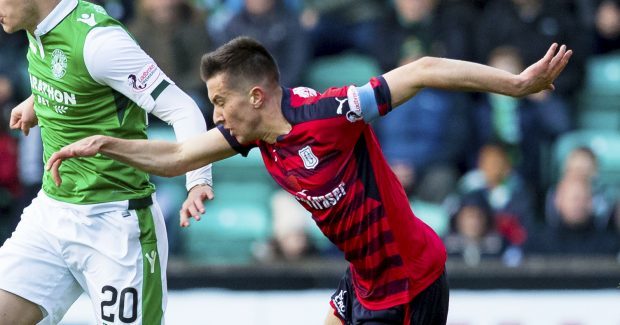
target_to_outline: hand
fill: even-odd
[[[98,135],[85,138],[62,148],[58,151],[52,154],[46,164],[45,169],[52,172],[52,176],[56,186],[60,186],[62,182],[59,172],[59,168],[63,160],[76,157],[88,157],[95,156],[99,151],[103,143],[102,136]]]
[[[197,185],[190,189],[187,199],[184,202],[180,211],[180,227],[190,227],[190,219],[193,217],[197,222],[201,219],[200,215],[205,213],[205,209],[203,201],[207,200],[211,200],[215,197],[212,189],[209,185],[203,184],[205,185]]]
[[[544,57],[524,70],[519,76],[522,82],[522,87],[520,93],[516,95],[519,97],[539,92],[543,90],[555,90],[553,83],[554,81],[566,66],[572,54],[572,50],[567,50],[566,46],[562,45],[558,51],[558,43],[553,43]]]
[[[11,129],[21,129],[24,135],[28,135],[30,129],[38,124],[38,120],[35,113],[34,108],[34,97],[30,96],[29,98],[25,100],[14,108],[11,112],[10,121],[9,125]]]

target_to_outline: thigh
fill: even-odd
[[[49,232],[50,226],[49,221],[56,218],[61,218],[64,211],[48,207],[36,200],[25,209],[20,222],[10,238],[0,248],[0,288],[6,292],[37,305],[46,317],[45,322],[58,323],[73,303],[83,291],[72,275],[59,252],[56,238]],[[30,310],[32,306],[22,304],[19,300],[12,299],[11,295],[5,294],[3,299],[10,301]]]
[[[166,302],[166,266],[168,255],[166,233],[161,212],[156,205],[147,208],[127,211],[115,211],[87,217],[90,224],[81,231],[81,235],[66,246],[67,255],[72,256],[70,264],[75,276],[89,294],[98,321],[108,324],[162,324]]]
[[[411,325],[439,325],[447,323],[447,319],[449,303],[449,289],[445,271],[439,278],[417,296],[414,299],[409,306],[409,310],[411,311]]]
[[[327,320],[333,322],[335,317],[339,318],[343,324],[350,325],[387,325],[391,324],[398,325],[402,325],[405,317],[405,311],[403,307],[399,306],[382,310],[370,310],[364,307],[358,300],[354,290],[349,269],[348,268],[331,298],[330,304],[334,312],[334,317],[329,316]]]

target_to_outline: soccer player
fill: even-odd
[[[425,87],[434,87],[452,90],[489,91],[515,96],[521,96],[554,88],[552,83],[566,65],[572,53],[564,46],[552,45],[544,57],[518,75],[475,63],[430,57],[425,57],[372,79],[366,85],[331,88],[320,94],[309,88],[284,88],[279,85],[278,67],[264,46],[249,38],[237,38],[203,57],[200,70],[207,86],[209,97],[215,106],[214,119],[219,127],[182,143],[118,139],[103,135],[86,138],[53,154],[45,167],[53,173],[56,184],[64,184],[58,171],[64,159],[102,154],[154,174],[172,176],[239,153],[245,156],[252,147],[260,148],[266,168],[278,184],[292,195],[309,211],[324,234],[343,251],[350,265],[332,298],[326,324],[396,323],[409,324],[445,324],[447,317],[449,292],[444,268],[446,253],[440,238],[413,214],[404,191],[383,156],[369,122],[386,114]]]
[[[57,188],[48,172],[44,174],[42,190],[25,211],[16,230],[0,249],[0,324],[57,324],[82,291],[89,294],[98,323],[161,324],[166,305],[166,268],[168,251],[163,216],[154,199],[154,188],[146,173],[103,156],[74,160],[63,167],[65,182]],[[10,125],[26,132],[38,121],[44,146],[44,159],[67,144],[93,134],[104,134],[130,139],[146,139],[146,116],[148,111],[174,126],[177,139],[182,140],[206,131],[204,118],[193,100],[176,86],[140,48],[120,23],[108,16],[103,8],[81,0],[0,0],[0,24],[7,33],[26,29],[29,42],[28,57],[32,96],[12,110]],[[212,197],[210,166],[188,173],[187,186],[190,192],[183,208],[204,211],[203,200]],[[189,219],[181,219],[181,225],[188,225]]]

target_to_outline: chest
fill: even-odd
[[[335,187],[342,182],[352,165],[354,143],[350,137],[345,137],[341,133],[328,130],[319,129],[312,132],[292,132],[285,139],[274,144],[265,144],[260,148],[265,165],[272,176],[278,183],[290,192],[294,193],[305,190],[313,192]]]

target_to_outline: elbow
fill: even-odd
[[[163,169],[162,171],[162,175],[159,176],[161,176],[169,178],[176,177],[184,174],[190,170],[190,169],[187,168],[187,164],[182,162],[183,161],[176,161],[173,165]]]
[[[188,159],[184,153],[182,145],[176,142],[176,149],[174,154],[175,155],[171,156],[175,158],[168,162],[170,163],[168,167],[162,169],[161,172],[163,173],[162,177],[176,177],[184,174],[191,170],[192,170],[190,163]]]
[[[409,75],[413,78],[415,78],[413,86],[418,89],[435,86],[432,81],[435,76],[437,67],[440,67],[442,59],[437,57],[425,56],[418,59],[412,63],[412,70]]]
[[[154,174],[158,176],[169,178],[170,178],[182,175],[184,173],[178,168],[165,168],[167,169],[160,170],[155,173]]]

